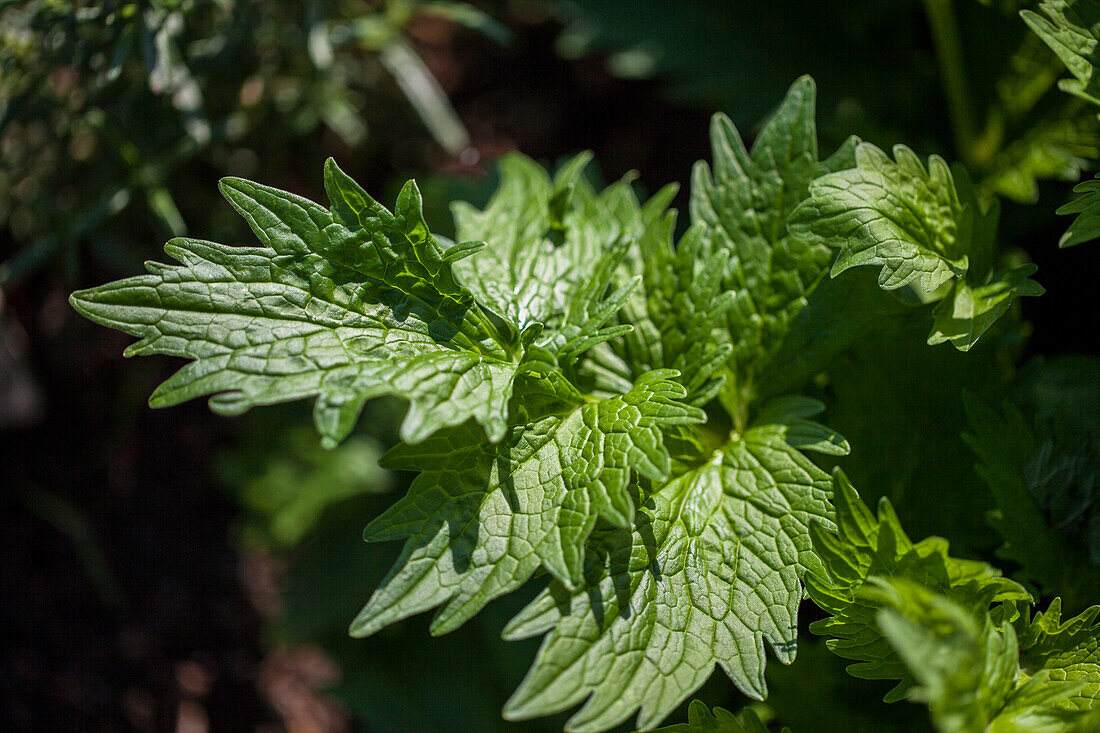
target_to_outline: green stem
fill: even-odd
[[[973,106],[959,32],[951,0],[925,0],[924,4],[933,35],[942,83],[954,132],[956,145],[961,158],[969,166],[980,164],[982,155],[978,148],[978,132],[976,111]]]

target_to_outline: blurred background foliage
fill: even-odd
[[[825,325],[837,307],[887,313],[886,327],[835,334],[833,363],[812,388],[829,406],[827,421],[852,441],[852,455],[839,461],[869,502],[889,495],[912,536],[943,534],[961,555],[991,558],[1028,580],[992,516],[993,496],[976,472],[957,471],[980,460],[961,435],[978,433],[962,399],[1020,413],[1028,429],[1025,455],[982,456],[1021,480],[1046,531],[1083,550],[1066,560],[1088,578],[1100,561],[1097,455],[1100,366],[1096,329],[1090,326],[1097,258],[1088,245],[1057,251],[1066,222],[1053,215],[1083,171],[1096,169],[1100,139],[1096,116],[1056,88],[1064,68],[1017,16],[1031,2],[954,0],[795,1],[773,4],[694,0],[499,0],[474,3],[346,0],[167,0],[86,2],[0,0],[0,426],[7,480],[3,500],[11,520],[0,564],[4,623],[18,641],[3,651],[4,728],[360,730],[561,730],[561,718],[514,725],[501,721],[499,709],[526,669],[533,646],[499,641],[499,629],[524,598],[504,598],[455,634],[432,640],[424,618],[410,619],[368,640],[350,640],[345,630],[400,548],[362,544],[361,530],[411,479],[380,470],[375,459],[395,441],[403,406],[385,400],[371,406],[354,437],[334,452],[321,450],[303,406],[272,408],[231,421],[211,416],[200,403],[151,413],[143,401],[175,365],[162,360],[121,364],[126,338],[78,319],[65,302],[70,290],[137,273],[172,235],[247,243],[252,234],[216,192],[219,176],[241,175],[321,200],[321,164],[330,155],[383,200],[411,175],[420,182],[430,223],[448,235],[451,199],[483,203],[495,185],[494,159],[515,148],[549,163],[591,148],[607,180],[636,168],[641,190],[688,179],[691,163],[707,155],[707,118],[725,110],[749,139],[795,77],[808,72],[818,81],[821,149],[832,149],[851,133],[885,147],[898,142],[966,164],[986,197],[1004,197],[1001,237],[1036,262],[1048,294],[1028,301],[969,354],[924,344],[927,322],[851,273],[818,289],[807,322]],[[869,703],[886,691],[853,679],[808,631],[794,666],[770,665],[771,697],[757,711],[798,731],[928,730],[928,723],[901,706]],[[698,697],[733,710],[746,703],[717,675]]]

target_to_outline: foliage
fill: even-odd
[[[989,519],[1005,541],[998,553],[1020,566],[1015,576],[1051,594],[1060,593],[1067,605],[1077,610],[1100,583],[1100,514],[1097,490],[1097,441],[1100,436],[1096,419],[1096,361],[1089,359],[1064,359],[1046,363],[1040,362],[1027,369],[1019,407],[1008,404],[998,411],[974,399],[967,400],[972,429],[964,436],[980,460],[978,471],[995,497],[997,507]],[[1029,410],[1026,418],[1020,408]]]
[[[828,574],[806,579],[812,600],[834,616],[811,626],[812,631],[830,637],[828,647],[840,656],[859,662],[848,669],[855,677],[901,680],[887,696],[887,701],[907,699],[928,704],[938,731],[1024,730],[1089,731],[1100,718],[1093,706],[1100,673],[1096,657],[1095,605],[1073,620],[1060,624],[1061,601],[1056,599],[1045,612],[1031,617],[1029,594],[986,564],[949,557],[945,542],[932,536],[914,544],[908,539],[888,501],[883,499],[876,519],[839,472],[835,477],[836,535],[814,528],[815,549],[822,558]]]
[[[1028,25],[1058,56],[1073,78],[1058,82],[1061,89],[1091,105],[1100,105],[1100,94],[1097,87],[1100,79],[1096,78],[1097,64],[1097,23],[1100,19],[1100,5],[1090,0],[1045,0],[1039,4],[1039,12],[1025,10],[1020,13]],[[1079,214],[1059,242],[1059,247],[1068,247],[1097,238],[1095,219],[1100,211],[1093,182],[1086,181],[1074,189],[1082,197],[1058,209],[1060,214]]]
[[[129,353],[170,353],[194,358],[150,399],[162,405],[213,392],[212,407],[225,412],[316,394],[315,421],[329,445],[345,437],[367,398],[390,393],[411,401],[401,432],[406,441],[386,458],[390,466],[421,470],[408,496],[370,526],[369,539],[410,538],[398,563],[352,626],[355,634],[370,634],[393,621],[443,603],[432,629],[440,634],[463,623],[493,598],[515,589],[542,568],[555,582],[505,629],[510,638],[550,632],[530,674],[505,711],[523,717],[560,710],[595,692],[572,726],[601,729],[641,708],[643,726],[657,721],[706,679],[717,662],[747,694],[764,697],[764,639],[784,662],[792,658],[802,571],[817,562],[809,553],[809,519],[829,520],[828,481],[798,449],[843,455],[847,442],[809,418],[822,410],[816,401],[791,396],[759,406],[742,389],[722,393],[732,433],[700,428],[707,414],[684,402],[688,389],[766,364],[767,348],[728,348],[716,323],[702,322],[712,350],[700,363],[684,363],[671,340],[634,340],[646,362],[617,362],[600,345],[634,330],[634,324],[611,323],[639,281],[657,284],[661,263],[629,245],[671,233],[666,197],[642,207],[624,184],[597,194],[577,176],[585,159],[566,165],[554,181],[519,158],[505,172],[500,193],[484,212],[459,211],[459,231],[491,234],[492,247],[467,242],[444,249],[428,231],[415,184],[405,186],[391,214],[330,163],[326,168],[329,210],[287,193],[235,179],[223,181],[223,192],[251,225],[264,247],[231,247],[177,239],[166,248],[182,265],[150,265],[150,274],[74,294],[72,304],[91,318],[142,337]],[[773,192],[790,206],[809,181],[793,167],[813,160],[813,87],[800,80],[753,153],[794,182]],[[786,291],[768,296],[779,267],[813,267],[792,255],[770,262],[747,247],[727,277],[742,279],[754,265],[760,274],[746,290],[764,315],[797,307],[823,270],[780,280]],[[648,297],[638,335],[668,334],[683,315]],[[702,220],[690,235],[703,253],[728,243],[727,222]],[[735,177],[733,154],[715,162],[729,196],[752,183]],[[510,227],[492,227],[496,208],[528,212]],[[613,651],[621,639],[647,639],[631,657]],[[681,649],[661,663],[643,662],[646,649]],[[683,261],[687,283],[704,276],[691,261]],[[780,156],[772,146],[793,140],[799,146]],[[737,141],[719,126],[716,146]],[[709,300],[712,284],[687,295]],[[670,363],[701,370],[680,375]]]
[[[657,729],[658,733],[763,733],[767,730],[756,715],[750,708],[735,714],[717,706],[709,711],[704,703],[694,700],[688,708],[688,723],[668,726]]]
[[[1007,312],[1015,297],[1041,295],[1044,289],[1029,278],[1036,268],[1028,264],[995,272],[994,249],[999,208],[982,206],[970,182],[963,178],[958,187],[947,164],[937,156],[930,157],[927,171],[912,151],[902,145],[895,148],[893,161],[874,146],[862,145],[857,149],[855,168],[821,177],[813,182],[810,198],[792,214],[791,231],[797,236],[841,249],[830,271],[834,276],[858,265],[881,266],[879,285],[890,291],[910,285],[921,299],[940,301],[934,311],[935,324],[928,344],[950,342],[961,350],[969,350],[993,323]]]
[[[25,247],[0,268],[0,284],[10,288],[60,256],[70,272],[81,264],[77,248],[86,243],[98,262],[121,271],[148,252],[127,240],[135,229],[144,237],[186,234],[188,221],[199,217],[211,199],[196,201],[194,168],[208,166],[227,173],[280,174],[290,148],[320,157],[319,135],[330,134],[338,147],[365,151],[388,142],[379,120],[409,115],[411,105],[436,140],[451,154],[459,154],[469,139],[441,89],[405,39],[405,28],[420,15],[440,14],[502,40],[502,28],[463,3],[420,3],[397,0],[377,6],[364,3],[210,2],[203,0],[159,0],[142,4],[112,0],[104,3],[56,2],[0,3],[0,162],[0,227]],[[417,94],[389,101],[388,84],[417,89]]]
[[[1054,652],[1064,666],[1057,663],[1025,673],[1021,668],[1021,644],[1012,625],[997,626],[987,614],[976,616],[961,605],[908,581],[878,582],[874,596],[884,605],[877,618],[879,627],[919,683],[909,696],[912,701],[928,703],[937,729],[946,733],[988,731],[1082,732],[1094,729],[1100,717],[1089,702],[1080,706],[1073,704],[1085,685],[1078,681],[1075,667],[1086,654],[1074,645]],[[1089,619],[1080,618],[1075,625],[1087,624]]]
[[[154,407],[205,396],[221,414],[310,397],[323,446],[342,451],[365,405],[382,395],[408,402],[398,444],[381,459],[386,468],[415,473],[404,496],[369,523],[367,541],[406,540],[398,557],[351,625],[352,636],[366,637],[432,608],[431,634],[456,632],[494,601],[536,594],[504,627],[505,640],[543,637],[531,667],[502,711],[507,721],[557,714],[579,705],[565,726],[574,731],[604,731],[636,715],[639,727],[653,728],[705,683],[718,665],[747,699],[767,698],[766,645],[784,665],[795,661],[800,604],[806,595],[830,616],[810,625],[858,678],[898,682],[886,699],[925,702],[939,730],[1085,730],[1096,722],[1096,608],[1062,624],[1059,602],[1032,616],[1030,589],[981,560],[951,556],[942,537],[911,541],[889,499],[873,515],[843,474],[823,467],[852,453],[852,443],[818,420],[828,402],[849,419],[869,403],[919,402],[908,433],[879,416],[863,417],[869,444],[897,447],[855,471],[899,473],[902,487],[929,461],[991,514],[1019,580],[1082,605],[1095,585],[1059,574],[1072,554],[1067,538],[1091,538],[1095,515],[1094,444],[1073,445],[1041,399],[1032,425],[1011,409],[1001,417],[972,397],[969,412],[987,494],[949,446],[960,446],[964,378],[914,391],[920,380],[960,375],[993,391],[1012,370],[1022,334],[1016,298],[1042,294],[1031,264],[998,233],[998,189],[1024,195],[1041,174],[1074,166],[1058,155],[974,185],[966,170],[898,145],[893,156],[851,137],[832,156],[819,155],[814,83],[798,79],[748,147],[724,114],[711,121],[712,162],[695,165],[687,226],[677,231],[671,186],[641,201],[626,178],[599,190],[584,175],[589,156],[570,158],[553,175],[519,153],[501,160],[499,189],[483,208],[456,203],[454,241],[435,234],[416,183],[404,184],[391,210],[328,160],[323,175],[329,206],[237,177],[223,180],[221,190],[261,243],[243,248],[178,237],[165,247],[177,265],[148,264],[148,274],[73,293],[71,304],[88,318],[139,337],[127,354],[166,354],[191,360],[152,393]],[[698,703],[680,730],[762,730],[753,708],[734,714]],[[993,170],[958,100],[952,97],[961,158],[976,169]],[[911,325],[932,315],[934,326],[920,356],[908,350]],[[332,497],[305,507],[303,535]],[[899,380],[898,364],[929,373]],[[929,3],[932,24],[944,22],[937,3]],[[877,283],[853,268],[876,267]],[[922,445],[920,430],[941,433]]]
[[[881,600],[863,593],[873,578],[899,578],[931,588],[965,608],[986,608],[994,601],[1019,600],[1027,601],[1031,598],[1021,586],[1002,577],[999,572],[984,563],[953,558],[948,553],[947,542],[933,536],[914,544],[905,533],[888,500],[882,498],[876,519],[839,471],[834,479],[834,499],[837,509],[837,531],[835,535],[821,528],[813,529],[815,549],[822,559],[827,573],[808,577],[807,587],[810,598],[833,617],[815,623],[811,628],[815,633],[830,636],[829,648],[840,656],[858,662],[848,668],[849,673],[861,678],[901,680],[887,696],[888,701],[901,699],[908,694],[913,683],[903,664],[875,621]]]

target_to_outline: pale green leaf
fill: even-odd
[[[712,165],[699,161],[693,171],[690,206],[692,224],[701,228],[700,256],[705,258],[727,253],[727,260],[708,262],[707,267],[722,268],[721,289],[735,293],[726,322],[734,348],[734,366],[740,387],[752,381],[754,373],[763,369],[789,328],[789,321],[805,306],[807,296],[827,269],[831,253],[822,244],[788,234],[787,216],[807,197],[811,181],[822,174],[854,166],[854,138],[826,161],[819,161],[815,121],[815,85],[809,77],[802,77],[793,84],[778,109],[763,127],[748,151],[735,127],[725,115],[715,115],[711,125]]]
[[[601,730],[621,722],[637,710],[640,727],[654,726],[707,679],[718,664],[742,692],[758,699],[766,697],[764,641],[784,664],[794,659],[802,573],[821,566],[810,548],[809,525],[812,520],[831,526],[827,475],[781,439],[781,426],[762,425],[718,447],[708,458],[667,482],[654,484],[631,528],[605,533],[595,546],[583,590],[571,592],[556,581],[510,623],[504,633],[511,639],[547,633],[531,671],[504,709],[508,718],[522,719],[563,710],[587,700],[569,721],[569,731]]]
[[[983,206],[963,168],[954,173],[941,158],[930,156],[927,169],[910,149],[896,145],[893,160],[873,145],[861,144],[856,153],[857,167],[823,176],[810,184],[811,196],[791,215],[790,226],[793,234],[840,250],[831,270],[834,277],[856,266],[880,267],[878,282],[883,289],[916,288],[915,295],[924,302],[941,301],[935,312],[935,324],[929,344],[949,342],[961,350],[968,350],[995,321],[1006,312],[1016,297],[1042,294],[1042,288],[1029,277],[1035,269],[1027,265],[995,272],[995,239],[999,205]]]
[[[863,143],[856,150],[856,168],[824,176],[811,183],[810,196],[793,214],[789,223],[793,235],[840,250],[831,270],[834,276],[852,267],[865,265],[881,267],[878,284],[885,289],[896,289],[913,282],[928,294],[967,271],[972,215],[963,209],[948,165],[939,156],[930,157],[927,169],[910,149],[900,145],[894,148],[894,161],[874,145]]]
[[[943,733],[1083,733],[1093,729],[1099,719],[1085,710],[1067,706],[1067,698],[1081,690],[1081,683],[1055,680],[1051,669],[1036,670],[1032,675],[1021,671],[1020,645],[1013,625],[995,625],[987,609],[969,609],[936,592],[909,581],[876,579],[866,594],[883,606],[876,617],[880,628],[917,682],[908,697],[911,701],[928,703],[936,728]]]
[[[513,429],[505,441],[493,446],[468,425],[440,433],[422,444],[398,446],[387,458],[388,467],[421,470],[408,494],[367,527],[368,540],[409,538],[399,560],[352,625],[352,635],[366,636],[401,618],[444,604],[432,626],[434,633],[446,633],[477,613],[489,600],[519,587],[541,566],[570,589],[581,584],[586,542],[600,517],[614,525],[627,527],[636,510],[629,488],[634,472],[654,482],[667,479],[671,468],[661,429],[701,422],[704,414],[679,402],[685,393],[668,372],[654,372],[644,376],[632,391],[616,398],[579,404]]]

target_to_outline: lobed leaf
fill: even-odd
[[[1072,222],[1059,241],[1059,246],[1063,248],[1074,246],[1100,237],[1100,179],[1094,179],[1083,182],[1074,187],[1074,192],[1080,194],[1078,198],[1060,207],[1056,212],[1063,215],[1078,214],[1077,218]]]
[[[1064,694],[1059,697],[1059,706],[1066,709],[1100,711],[1100,606],[1091,606],[1077,616],[1065,621],[1061,620],[1061,599],[1055,598],[1044,612],[1037,612],[1029,619],[1024,615],[1017,623],[1021,651],[1020,664],[1025,674],[1034,677],[1044,674],[1048,685],[1065,687]]]
[[[668,478],[671,460],[661,430],[703,421],[702,412],[679,402],[685,393],[668,372],[654,372],[641,378],[634,390],[624,395],[596,402],[585,401],[569,410],[515,427],[500,445],[492,445],[468,425],[441,433],[421,445],[396,447],[384,460],[389,467],[420,470],[407,495],[369,525],[365,535],[370,541],[409,537],[399,560],[352,625],[352,635],[367,636],[395,621],[445,603],[432,624],[433,633],[445,633],[471,618],[491,599],[517,588],[542,566],[570,590],[581,586],[586,541],[600,517],[617,526],[627,526],[634,515],[634,502],[628,491],[634,472],[656,482]]]
[[[334,445],[348,435],[366,399],[389,393],[409,400],[410,408],[401,429],[405,440],[419,441],[441,428],[475,419],[495,441],[503,436],[516,366],[466,290],[456,284],[439,247],[424,226],[415,184],[405,187],[394,216],[352,185],[330,160],[325,172],[335,199],[331,211],[295,195],[240,179],[223,180],[222,192],[246,218],[264,247],[235,247],[189,239],[173,239],[164,249],[181,265],[148,264],[149,274],[74,293],[71,304],[88,318],[140,337],[126,355],[165,354],[193,359],[157,389],[150,398],[151,406],[167,406],[209,394],[212,410],[235,415],[255,406],[316,396],[315,421],[327,444]],[[356,224],[351,221],[351,198],[361,212]]]
[[[1067,699],[1083,685],[1055,680],[1055,669],[1035,670],[1033,675],[1021,671],[1021,643],[1012,625],[996,625],[986,609],[969,609],[918,584],[897,580],[876,582],[871,593],[883,606],[877,617],[880,628],[918,683],[908,696],[912,701],[928,703],[936,728],[943,733],[979,733],[983,731],[1031,731],[1037,733],[1082,733],[1094,729],[1100,717],[1083,709],[1067,708]]]
[[[1042,294],[1043,288],[1029,278],[1036,269],[1030,265],[994,272],[994,243],[999,206],[983,207],[963,168],[955,175],[939,156],[930,156],[927,169],[910,149],[896,145],[893,160],[877,147],[863,143],[856,150],[856,167],[817,178],[810,186],[810,197],[794,211],[789,222],[793,235],[840,250],[831,270],[834,277],[855,266],[880,266],[878,282],[881,288],[892,291],[907,286],[919,288],[918,297],[923,301],[939,300],[929,344],[950,342],[961,350],[968,350],[995,321],[1005,313],[1016,297]]]
[[[899,700],[907,694],[913,683],[913,679],[887,639],[882,636],[876,620],[881,605],[878,599],[861,593],[871,577],[900,580],[925,586],[968,609],[987,609],[991,601],[1030,600],[1030,595],[1019,585],[984,563],[954,558],[949,555],[946,541],[933,536],[914,544],[906,535],[888,500],[884,498],[879,504],[877,517],[872,514],[839,470],[834,476],[833,497],[836,508],[836,534],[832,533],[825,524],[812,527],[813,548],[821,560],[823,571],[811,573],[806,579],[808,596],[832,617],[811,624],[813,633],[831,637],[827,645],[837,655],[856,662],[848,667],[849,673],[858,678],[901,680],[887,696],[887,701]]]
[[[1027,24],[1056,54],[1074,78],[1060,82],[1060,88],[1091,103],[1100,104],[1100,77],[1097,73],[1097,25],[1100,21],[1100,4],[1094,0],[1043,0],[1038,7],[1039,12],[1023,9],[1020,14]]]
[[[699,161],[693,169],[690,208],[692,225],[700,228],[699,256],[704,259],[725,253],[725,260],[706,263],[722,273],[721,289],[735,294],[725,325],[732,340],[738,383],[752,382],[752,372],[760,371],[785,336],[791,320],[805,306],[806,298],[826,270],[831,255],[825,246],[789,232],[786,222],[791,212],[807,197],[811,181],[823,174],[854,166],[855,137],[851,139],[829,158],[819,162],[815,118],[816,87],[810,77],[802,77],[792,85],[781,105],[763,127],[748,151],[735,127],[725,115],[715,115],[711,125],[712,166]]]
[[[764,646],[766,640],[782,663],[794,660],[802,572],[821,567],[809,544],[810,521],[831,525],[827,476],[782,439],[780,425],[760,425],[720,446],[708,459],[668,481],[656,483],[642,500],[632,527],[603,534],[594,549],[595,556],[586,569],[585,588],[572,592],[557,580],[505,628],[506,638],[522,638],[547,633],[531,670],[504,710],[507,718],[522,719],[560,711],[587,700],[566,726],[573,731],[603,730],[639,711],[638,724],[644,728],[656,724],[709,677],[717,663],[742,692],[758,699],[766,697]]]

